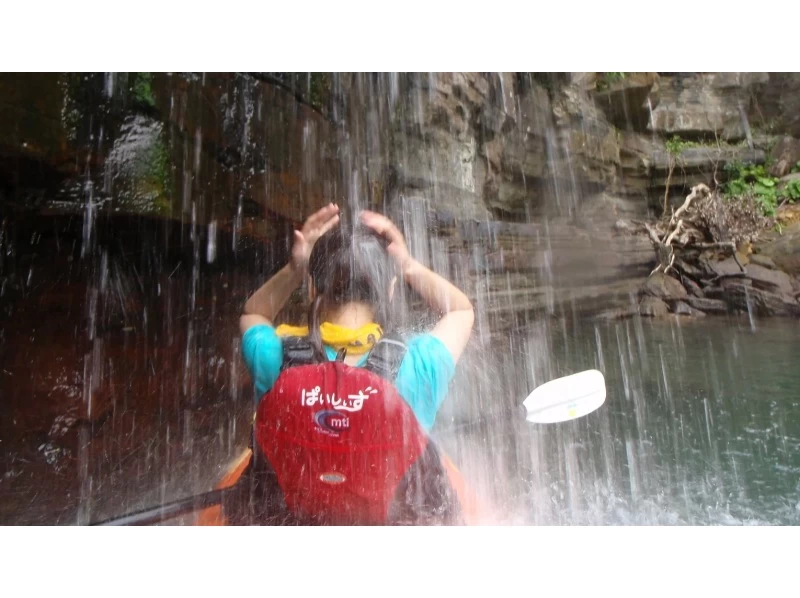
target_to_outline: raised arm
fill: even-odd
[[[252,326],[262,324],[271,325],[277,315],[292,294],[300,285],[307,272],[308,262],[313,246],[319,238],[339,222],[339,207],[331,203],[309,217],[300,231],[295,230],[291,260],[251,296],[245,304],[240,321],[240,330],[243,335]]]
[[[455,362],[459,360],[469,340],[474,322],[474,312],[472,304],[463,292],[443,277],[435,273],[411,257],[402,234],[388,218],[374,212],[364,211],[361,215],[362,222],[387,239],[389,243],[387,250],[395,260],[404,279],[422,298],[431,307],[443,315],[432,331],[432,335],[441,340],[450,352]]]

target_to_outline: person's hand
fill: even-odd
[[[317,240],[336,225],[339,221],[339,206],[331,203],[311,215],[305,222],[301,230],[295,230],[292,251],[292,264],[295,268],[306,271],[312,250]]]
[[[393,257],[402,273],[411,261],[411,257],[402,234],[396,226],[386,217],[380,214],[366,210],[361,212],[360,217],[362,223],[370,228],[385,239],[388,242],[387,251],[391,257]]]

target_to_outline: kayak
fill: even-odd
[[[214,490],[225,490],[233,493],[236,487],[240,488],[239,496],[216,505],[204,508],[195,515],[195,525],[204,526],[222,526],[254,523],[260,518],[244,511],[252,508],[253,502],[242,496],[252,485],[251,479],[254,475],[253,452],[249,447],[232,461],[216,485]],[[484,525],[492,522],[490,511],[485,503],[468,486],[463,476],[451,459],[442,453],[441,461],[449,483],[457,498],[463,523],[467,525]],[[261,521],[268,524],[301,524],[289,515],[273,513],[260,516]]]
[[[226,470],[222,477],[215,487],[214,490],[223,490],[234,487],[249,469],[251,465],[253,453],[251,449],[247,448],[236,458]],[[195,525],[204,526],[221,526],[227,524],[227,520],[224,514],[222,505],[216,505],[204,509],[197,514]]]
[[[274,484],[267,483],[274,473],[265,476],[259,469],[262,465],[250,449],[246,449],[228,466],[214,489],[209,492],[90,524],[95,525],[151,525],[189,515],[185,522],[203,526],[265,524],[277,525],[291,523],[278,492],[265,490]],[[535,389],[523,403],[527,413],[526,420],[533,423],[556,423],[582,417],[600,407],[605,399],[605,383],[602,373],[596,370],[590,370],[551,381]],[[420,483],[408,483],[401,489],[417,503],[420,497],[424,500],[432,496],[424,487],[419,494],[420,486],[430,485],[444,490],[447,495],[444,501],[424,502],[428,506],[441,505],[457,523],[472,525],[498,524],[492,509],[472,491],[451,459],[437,450],[432,462],[434,474],[430,477],[424,473],[416,476],[405,476],[403,482],[410,479]],[[402,510],[408,501],[394,501],[391,509]],[[393,522],[416,523],[403,520],[392,512]],[[335,475],[335,472],[325,472],[325,476]]]

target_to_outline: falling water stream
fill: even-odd
[[[475,332],[432,433],[503,524],[800,524],[800,321],[759,319],[752,314],[692,320],[683,318],[607,320],[592,315],[633,301],[632,288],[610,263],[640,246],[630,239],[592,241],[593,220],[580,217],[595,190],[575,167],[575,156],[586,150],[564,132],[554,94],[531,77],[500,74],[472,80],[438,74],[312,77],[306,74],[192,75],[128,74],[24,76],[1,81],[0,98],[17,124],[4,128],[0,239],[0,524],[83,524],[209,490],[248,442],[254,393],[241,358],[237,318],[246,297],[287,260],[291,228],[325,199],[338,200],[348,217],[363,207],[385,210],[404,228],[412,254],[468,291],[477,311]],[[524,422],[515,408],[540,383],[593,367],[605,373],[608,395],[603,408],[577,421],[542,426]],[[430,318],[409,293],[401,293],[400,324],[416,329]],[[516,175],[504,178],[491,151],[500,144]],[[631,259],[627,273],[640,282],[652,265]],[[584,135],[598,126],[587,119],[575,130]]]

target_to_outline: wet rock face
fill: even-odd
[[[0,159],[0,190],[24,207],[80,211],[88,200],[98,205],[99,211],[153,214],[169,218],[192,219],[204,225],[215,219],[233,220],[270,213],[301,220],[307,210],[321,204],[336,186],[337,174],[330,147],[335,138],[333,124],[317,111],[297,102],[293,94],[247,76],[224,73],[201,76],[189,74],[103,73],[86,75],[0,75]]]
[[[750,263],[772,270],[778,269],[774,261],[770,258],[763,255],[756,254],[749,256]]]
[[[553,108],[554,123],[559,133],[561,141],[557,146],[555,155],[559,160],[553,168],[555,173],[556,183],[569,188],[565,181],[561,181],[569,176],[578,177],[580,187],[599,189],[612,186],[617,182],[620,159],[619,138],[616,130],[609,122],[588,93],[576,86],[566,86],[554,95]]]
[[[682,76],[661,77],[659,89],[660,100],[657,107],[653,110],[651,130],[669,137],[676,134],[688,137],[707,137],[714,138],[715,134],[724,139],[734,141],[744,139],[746,135],[745,123],[743,117],[749,110],[753,94],[759,85],[765,84],[769,79],[768,73],[713,73]]]
[[[728,313],[730,309],[727,303],[721,300],[702,297],[688,296],[684,301],[691,307],[706,313],[715,314],[723,314]]]
[[[769,73],[769,81],[759,89],[756,98],[760,112],[766,125],[778,126],[781,132],[787,133],[793,137],[800,138],[800,73]]]
[[[776,293],[781,294],[791,294],[793,290],[790,277],[785,272],[769,269],[756,264],[749,264],[745,266],[745,272],[748,278],[753,281],[753,287]]]
[[[160,487],[170,499],[208,488],[207,475],[235,448],[246,445],[252,405],[252,388],[241,359],[236,321],[246,295],[287,258],[285,252],[273,252],[263,243],[234,247],[230,231],[219,231],[216,260],[210,264],[205,251],[195,258],[192,251],[192,228],[155,217],[121,215],[95,221],[93,250],[81,259],[83,220],[68,214],[50,216],[14,213],[0,221],[2,292],[0,299],[0,394],[3,400],[0,430],[6,476],[0,483],[0,522],[23,524],[81,523],[132,508],[158,505]],[[207,234],[195,228],[195,239]],[[134,496],[143,503],[128,504]]]
[[[661,272],[651,275],[640,289],[640,314],[650,316],[662,316],[666,305],[670,312],[677,315],[697,316],[707,314],[724,314],[734,312],[746,312],[765,317],[774,316],[800,316],[800,282],[782,271],[774,268],[774,263],[768,258],[760,257],[751,263],[745,258],[745,264],[741,267],[733,257],[721,260],[704,257],[690,268],[690,262],[682,262],[680,269],[685,272],[694,271],[697,275],[697,281],[686,275],[681,276],[682,282]]]
[[[45,197],[56,193],[65,180],[78,176],[85,166],[98,167],[97,160],[79,153],[88,140],[88,131],[81,126],[89,110],[96,110],[99,124],[105,122],[104,112],[105,104],[98,75],[11,73],[2,73],[0,77],[0,192],[10,201],[20,204],[41,204]]]
[[[750,149],[746,147],[717,146],[710,145],[703,147],[690,147],[682,150],[678,156],[673,156],[667,151],[662,148],[656,149],[651,155],[653,170],[663,187],[672,163],[674,172],[672,182],[679,186],[695,180],[700,176],[713,173],[714,168],[723,169],[726,164],[737,162],[760,164],[765,162],[765,152],[760,149]]]
[[[781,231],[780,235],[775,234],[759,243],[759,248],[760,254],[769,258],[780,268],[791,275],[796,276],[800,275],[800,222],[791,225]]]
[[[752,312],[761,317],[784,316],[800,317],[800,304],[793,296],[774,293],[754,287],[749,281],[730,281],[725,287],[724,298],[734,309],[744,312]]]
[[[643,292],[649,295],[661,299],[682,299],[688,296],[687,291],[679,281],[672,277],[659,272],[649,277],[644,285]]]
[[[113,207],[208,223],[212,220],[231,222],[275,213],[296,222],[328,197],[356,204],[387,205],[403,196],[427,199],[430,208],[469,218],[527,218],[532,215],[579,213],[582,197],[604,191],[637,198],[658,196],[666,183],[669,161],[660,139],[685,129],[677,126],[656,126],[657,139],[639,121],[668,111],[675,122],[697,121],[697,114],[711,114],[703,132],[719,127],[715,113],[725,122],[742,119],[732,103],[762,84],[763,74],[720,74],[689,77],[659,76],[655,73],[625,73],[623,78],[604,84],[604,74],[577,74],[549,79],[528,74],[456,73],[382,75],[332,74],[322,84],[300,74],[257,73],[250,75],[225,73],[172,75],[132,73],[98,77],[71,88],[55,80],[50,85],[53,102],[36,113],[42,121],[56,124],[39,145],[61,148],[71,134],[57,118],[59,103],[108,107],[108,122],[90,124],[83,118],[75,129],[103,142],[76,147],[95,162],[93,199],[104,202],[104,196],[120,198]],[[697,147],[685,150],[670,184],[679,187],[707,177],[728,160],[764,160],[762,155],[735,148],[719,157]],[[141,145],[134,162],[147,165],[147,172],[121,170],[118,161],[103,169],[105,158],[131,145],[131,120],[140,128],[162,127],[149,143]],[[49,169],[72,163],[70,194],[74,206],[84,201],[88,191],[74,170],[76,151],[57,159],[48,154],[36,158]],[[688,89],[689,101],[668,90]],[[324,108],[313,98],[324,90]],[[649,208],[645,201],[639,207],[643,216]]]
[[[769,170],[771,175],[777,177],[783,177],[789,174],[792,169],[795,168],[800,161],[800,139],[788,136],[783,136],[775,145],[770,153],[770,157],[773,163]]]
[[[111,150],[130,135],[130,119],[146,117],[161,126],[159,160],[149,159],[150,150],[142,150],[151,172],[122,188],[140,187],[120,208],[162,213],[171,217],[191,217],[192,209],[200,222],[276,213],[296,221],[326,198],[353,199],[363,202],[391,203],[399,196],[428,197],[432,208],[471,217],[519,217],[554,209],[561,213],[579,210],[578,197],[603,190],[625,195],[656,195],[666,182],[669,160],[661,141],[674,134],[741,140],[744,123],[739,103],[748,111],[752,94],[767,85],[782,108],[790,80],[762,73],[723,73],[679,76],[650,73],[579,73],[548,79],[524,73],[450,73],[367,76],[352,74],[329,75],[321,82],[300,74],[258,73],[250,75],[224,73],[171,75],[133,73],[89,76],[82,80],[29,76],[21,82],[3,74],[0,85],[6,106],[0,143],[17,162],[4,178],[37,169],[52,173],[55,183],[87,171],[76,155],[92,161],[94,174],[106,176],[94,184],[95,192],[124,193],[108,186],[109,176],[101,166]],[[688,148],[682,155],[671,185],[691,185],[731,160],[764,161],[758,150],[729,149],[717,156],[702,148]],[[85,117],[100,106],[106,116],[89,124]],[[624,75],[606,83],[607,75]]]
[[[650,111],[652,106],[658,104],[659,74],[652,72],[645,73],[628,73],[626,76],[609,81],[607,77],[595,77],[593,81],[593,96],[596,103],[603,111],[611,124],[621,130],[645,132],[650,122],[651,115]]]
[[[652,296],[646,296],[641,299],[639,312],[642,316],[651,317],[665,317],[669,312],[669,306],[662,300]]]
[[[533,79],[521,86],[509,74],[443,73],[432,77],[408,76],[401,82],[399,94],[387,130],[391,139],[381,164],[370,166],[371,175],[380,178],[391,172],[390,196],[429,197],[433,209],[451,212],[465,218],[487,218],[491,208],[510,213],[522,211],[536,200],[537,188],[548,175],[544,131],[550,124],[550,103],[546,92]]]
[[[157,120],[140,115],[136,115],[125,119],[105,161],[104,176],[104,189],[112,198],[113,209],[121,209],[131,212],[145,214],[151,213],[167,216],[171,214],[172,182],[170,168],[170,158],[163,134],[163,125]]]
[[[461,221],[511,219],[550,223],[533,244],[525,232],[484,256],[499,278],[510,272],[537,271],[565,286],[627,278],[648,268],[639,236],[614,234],[610,226],[619,218],[641,219],[649,214],[648,199],[660,203],[671,162],[662,141],[671,134],[704,135],[713,130],[736,137],[750,98],[769,87],[782,110],[792,80],[758,73],[684,75],[647,73],[575,73],[551,78],[525,73],[333,74],[323,84],[301,74],[131,74],[95,75],[83,81],[29,77],[22,84],[0,76],[1,89],[18,89],[0,96],[17,116],[26,105],[41,130],[28,127],[29,154],[22,152],[22,137],[7,134],[3,152],[16,142],[13,160],[0,161],[9,181],[25,170],[17,164],[31,160],[58,174],[55,185],[71,200],[56,205],[82,211],[90,196],[91,218],[119,210],[196,223],[203,244],[218,231],[233,231],[233,244],[248,236],[275,239],[275,222],[298,221],[330,197],[355,207],[371,205],[394,210],[417,239],[416,249],[429,252],[449,244],[426,226],[426,213],[437,212]],[[670,185],[680,188],[698,177],[705,179],[728,161],[764,161],[760,148],[726,146],[722,151],[699,146],[682,151]],[[775,241],[777,267],[792,263],[790,243],[784,238]],[[424,205],[420,215],[404,209],[401,198]],[[450,248],[454,252],[482,252],[483,248],[474,243]],[[526,294],[538,283],[530,276],[518,281]],[[191,237],[181,241],[188,252],[203,251]],[[687,282],[688,295],[702,296],[703,290]],[[12,121],[1,120],[6,133]]]

